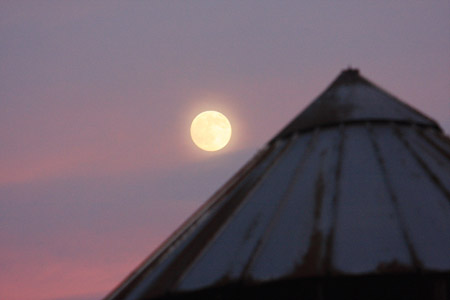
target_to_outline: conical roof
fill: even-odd
[[[180,295],[193,295],[197,292],[246,287],[262,287],[290,283],[295,289],[307,280],[356,276],[379,276],[397,274],[450,274],[450,141],[442,133],[437,123],[377,87],[359,75],[357,70],[346,70],[318,98],[273,139],[115,290],[107,299],[145,299],[162,298]]]
[[[274,139],[287,136],[295,132],[309,130],[318,127],[332,126],[344,123],[344,124],[363,122],[385,122],[389,121],[407,124],[415,124],[419,126],[427,126],[439,128],[437,123],[362,77],[357,69],[349,69],[342,72],[322,94],[310,105],[281,131]]]

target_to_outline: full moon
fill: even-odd
[[[221,149],[227,145],[231,137],[232,132],[230,123],[224,115],[216,111],[204,111],[196,116],[192,122],[190,131],[193,142],[201,149],[207,151],[216,151]]]

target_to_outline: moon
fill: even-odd
[[[190,130],[192,140],[196,146],[205,151],[216,151],[221,149],[227,145],[231,137],[232,132],[231,125],[227,118],[219,112],[215,111],[204,111],[196,116],[192,122]]]

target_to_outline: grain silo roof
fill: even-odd
[[[450,141],[441,131],[437,123],[366,80],[355,70],[347,70],[342,73],[318,98],[276,136],[153,254],[110,295],[109,299],[148,299],[161,296],[223,287],[232,284],[256,286],[268,283],[309,278],[416,273],[450,273]]]

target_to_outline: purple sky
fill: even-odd
[[[73,300],[90,300],[102,297],[113,288],[269,139],[321,92],[347,66],[358,67],[364,76],[438,121],[448,134],[450,127],[450,1],[438,1],[310,1],[309,5],[296,1],[140,1],[132,2],[34,1],[26,2],[5,0],[0,6],[0,299]],[[202,110],[219,110],[230,118],[234,133],[231,142],[224,150],[213,153],[202,152],[190,141],[189,128],[191,120]]]

